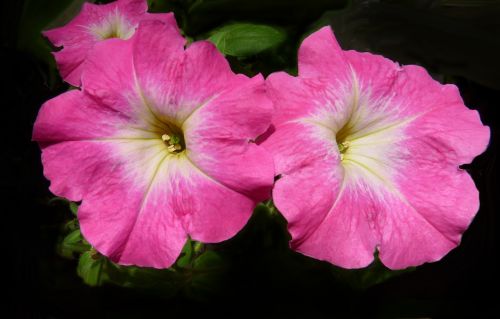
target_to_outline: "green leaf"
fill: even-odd
[[[212,34],[208,40],[215,44],[219,51],[226,55],[241,57],[245,57],[255,55],[263,51],[279,46],[286,38],[286,32],[279,28],[266,25],[262,25],[246,23],[238,23],[224,26],[212,32]]]
[[[73,215],[77,216],[77,212],[79,207],[79,205],[73,202],[70,202],[69,205],[69,207],[71,211],[73,214]]]
[[[73,231],[66,236],[63,241],[63,245],[73,245],[77,243],[80,243],[83,239],[83,238],[79,229],[77,229]]]
[[[83,238],[79,229],[76,229],[66,236],[63,241],[62,244],[63,249],[68,249],[75,252],[83,252],[87,251],[91,249],[91,247]]]
[[[79,224],[77,219],[75,218],[69,221],[64,225],[64,229],[71,232],[79,228]]]
[[[133,288],[144,292],[157,294],[165,297],[174,296],[183,286],[184,281],[182,275],[171,268],[167,269],[157,269],[129,266],[122,266],[107,260],[103,268],[101,276],[107,282],[126,288]]]
[[[82,254],[79,260],[77,271],[78,275],[82,278],[85,283],[91,286],[97,286],[102,284],[102,269],[106,259],[99,256],[97,252],[93,250],[86,252]]]
[[[204,300],[209,296],[219,295],[224,289],[224,273],[227,268],[226,260],[224,260],[216,251],[207,250],[196,258],[193,263],[193,268],[187,273],[185,278],[187,280],[184,292],[191,298],[199,300]]]
[[[197,258],[195,259],[194,264],[194,269],[199,270],[212,270],[221,268],[223,265],[223,261],[220,255],[214,251],[208,250],[202,254]]]
[[[176,263],[176,265],[180,267],[184,267],[188,266],[191,262],[192,261],[193,249],[193,245],[192,241],[188,237],[188,239],[182,250],[179,258]]]

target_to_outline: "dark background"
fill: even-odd
[[[382,318],[451,317],[488,317],[498,312],[497,228],[499,204],[498,168],[500,85],[500,4],[496,1],[451,0],[447,1],[407,1],[245,0],[167,1],[152,2],[152,10],[174,10],[179,23],[188,36],[203,40],[210,30],[233,21],[245,21],[282,26],[287,32],[286,42],[271,51],[244,58],[228,57],[234,69],[249,74],[259,72],[268,73],[282,69],[295,72],[297,46],[305,35],[326,24],[331,24],[343,48],[379,53],[403,64],[419,64],[425,66],[438,81],[457,84],[468,107],[479,110],[483,122],[491,128],[491,141],[488,150],[464,168],[472,175],[481,195],[481,208],[459,246],[439,262],[422,266],[413,271],[393,274],[376,267],[368,270],[347,272],[289,251],[283,220],[278,216],[258,211],[244,230],[231,241],[208,247],[224,256],[224,267],[196,289],[188,287],[175,294],[146,287],[123,287],[111,284],[95,287],[86,286],[76,274],[77,261],[58,256],[56,246],[61,237],[61,225],[71,217],[65,204],[47,204],[52,197],[42,173],[39,148],[31,140],[32,126],[42,102],[68,89],[55,70],[48,44],[38,33],[41,29],[60,24],[74,13],[70,9],[61,15],[61,1],[4,1],[2,5],[1,73],[2,77],[2,155],[2,194],[7,195],[2,202],[3,246],[2,253],[5,269],[1,288],[9,297],[7,310],[13,310],[16,318],[103,318],[196,317],[214,315],[225,317],[256,316],[282,318],[378,317]]]

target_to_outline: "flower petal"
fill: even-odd
[[[146,183],[127,183],[122,179],[117,181],[106,191],[99,189],[87,195],[79,211],[79,218],[83,235],[96,249],[116,262],[126,265],[130,264],[163,268],[171,266],[178,256],[189,234],[193,239],[205,242],[218,242],[229,238],[242,228],[247,221],[255,204],[247,198],[219,184],[196,169],[184,158],[170,159],[159,156],[156,170]]]
[[[142,88],[145,98],[151,101],[151,107],[155,112],[174,118],[180,123],[184,122],[190,114],[222,92],[238,86],[248,79],[243,75],[234,75],[227,61],[211,42],[199,41],[192,44],[184,51],[181,45],[175,45],[180,48],[179,55],[165,56],[164,52],[176,52],[171,49],[161,49],[172,46],[172,40],[157,30],[163,27],[156,23],[142,26],[138,32],[135,46],[134,57],[138,83]],[[160,34],[156,37],[150,35]]]
[[[350,71],[345,59],[344,54],[337,41],[330,27],[326,26],[308,36],[302,43],[299,49],[298,58],[299,76],[307,78],[312,77],[318,78],[325,77],[332,79],[336,79],[339,81],[345,81],[349,75]]]
[[[321,222],[314,228],[310,228],[307,233],[303,233],[292,240],[292,248],[304,254],[321,260],[325,260],[335,265],[347,268],[360,268],[368,266],[372,262],[378,238],[374,229],[374,225],[368,217],[383,208],[383,204],[373,200],[365,188],[360,187],[358,189],[348,184],[345,175],[330,186],[335,189],[334,201],[321,216]]]
[[[273,115],[273,124],[278,125],[284,122],[306,116],[316,110],[318,98],[321,98],[321,93],[327,88],[327,82],[316,79],[307,79],[291,76],[283,71],[270,74],[266,81],[268,93],[274,103],[275,112]]]
[[[344,55],[352,71],[352,76],[355,77],[360,90],[369,94],[371,99],[376,101],[386,99],[394,94],[393,87],[397,77],[402,69],[398,64],[382,56],[365,52],[349,51],[344,51]]]
[[[401,113],[416,117],[410,124],[406,135],[414,137],[431,138],[430,142],[443,143],[452,150],[456,159],[455,163],[458,165],[471,162],[475,156],[485,151],[489,141],[489,128],[481,124],[478,112],[465,107],[457,87],[453,85],[443,85],[432,79],[424,69],[418,66],[405,66],[394,84],[394,91],[398,93],[393,97],[394,104],[404,106]],[[449,119],[450,114],[453,114],[453,120]]]
[[[117,132],[125,123],[129,124],[130,120],[126,115],[109,108],[104,108],[86,94],[78,90],[71,90],[56,97],[44,103],[40,111],[34,126],[33,136],[33,140],[46,144],[67,141],[73,141],[112,137],[116,135]]]
[[[251,79],[247,79],[245,84],[219,95],[208,103],[195,111],[183,124],[187,143],[188,156],[201,170],[235,191],[242,193],[258,201],[270,198],[274,175],[274,167],[271,155],[253,142],[258,136],[266,131],[269,126],[273,110],[271,102],[266,95],[264,83],[262,76],[257,76]]]
[[[93,187],[86,190],[83,202],[78,214],[83,235],[97,250],[116,262],[123,264],[131,264],[161,268],[169,267],[177,258],[187,237],[186,232],[182,225],[182,219],[176,216],[167,203],[169,197],[164,195],[169,186],[162,182],[179,173],[178,163],[163,148],[159,151],[138,147],[122,154],[114,149],[108,158],[102,156],[94,161],[95,171],[106,170],[105,174],[96,179]],[[86,157],[77,153],[75,157],[67,159],[68,162],[80,163]],[[139,169],[141,162],[141,156],[143,164],[147,165],[147,170],[131,174],[131,169]],[[108,144],[106,149],[116,148]]]
[[[142,84],[137,68],[152,67],[145,59],[138,58],[134,59],[134,48],[140,47],[144,51],[158,53],[158,58],[162,56],[164,62],[169,62],[173,65],[182,58],[184,40],[178,33],[176,29],[157,21],[142,22],[133,39],[127,41],[112,39],[96,44],[85,64],[85,70],[82,76],[82,88],[88,93],[105,105],[134,118],[141,119],[149,124],[161,121],[160,117],[164,115],[168,118],[175,117],[175,110],[171,110],[170,104],[163,104],[159,101],[151,98],[147,93],[156,87],[163,87],[168,90],[170,83],[160,82],[150,83],[151,87]],[[157,41],[146,45],[142,39],[146,38],[145,34],[155,34],[147,37]],[[163,72],[159,65],[153,68],[159,73]],[[154,61],[154,55],[149,54],[150,61]]]
[[[147,1],[141,0],[117,0],[116,4],[123,12],[131,17],[139,15],[146,12],[148,10],[148,6]]]
[[[380,239],[380,259],[390,268],[397,269],[438,260],[460,243],[461,234],[465,231],[475,215],[479,207],[479,196],[473,181],[467,173],[457,168],[452,150],[444,144],[439,145],[432,142],[433,138],[429,136],[425,138],[412,138],[401,142],[395,146],[405,150],[400,156],[404,166],[396,176],[392,186],[387,191],[393,194],[396,207],[392,209],[386,209],[379,219],[379,228],[382,235]]]
[[[192,239],[208,243],[214,243],[229,239],[242,229],[249,219],[257,203],[249,197],[227,187],[217,180],[209,176],[199,169],[190,161],[192,172],[190,178],[183,183],[179,183],[173,195],[179,205],[176,209],[177,214],[181,214],[185,215],[185,227]]]

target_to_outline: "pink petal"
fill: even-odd
[[[185,52],[180,48],[179,55],[172,54],[168,57],[161,53],[162,51],[177,52],[172,49],[167,49],[173,46],[179,47],[179,45],[163,35],[156,37],[152,36],[161,26],[157,24],[144,25],[139,31],[136,40],[136,50],[134,54],[134,58],[138,83],[143,89],[144,96],[153,102],[151,107],[160,113],[167,112],[166,116],[175,116],[181,123],[195,110],[220,94],[225,91],[245,83],[246,76],[234,74],[225,58],[218,51],[214,45],[206,41],[201,41],[191,44]],[[182,109],[175,109],[175,106],[182,106]],[[165,109],[160,109],[155,106],[161,106]],[[169,33],[175,33],[171,29]],[[172,108],[167,111],[166,107]],[[186,41],[181,38],[183,43]]]
[[[408,115],[418,117],[409,125],[408,136],[426,138],[431,137],[434,141],[444,144],[452,150],[456,159],[454,163],[458,165],[471,162],[475,156],[482,153],[487,147],[489,140],[489,128],[481,124],[478,112],[465,107],[457,87],[451,84],[443,85],[432,79],[424,69],[418,66],[405,66],[394,84],[395,95],[394,102],[400,105],[404,105],[403,112]],[[454,116],[450,121],[450,114]]]
[[[180,183],[174,188],[175,210],[177,214],[184,215],[185,227],[192,239],[208,243],[214,243],[229,239],[244,227],[250,217],[257,202],[247,196],[240,193],[226,186],[216,179],[208,175],[195,166],[194,162],[189,162],[192,166],[192,174],[188,180],[184,183]]]
[[[93,52],[85,62],[85,69],[82,75],[82,89],[84,91],[102,104],[119,112],[130,115],[140,112],[139,107],[141,98],[134,80],[134,66],[131,58],[133,45],[131,41],[123,41],[119,39],[111,39],[97,44],[92,51]]]
[[[344,52],[340,47],[335,38],[331,28],[327,26],[320,29],[307,37],[302,43],[299,49],[298,58],[299,76],[307,78],[312,77],[326,77],[332,79],[337,79],[340,81],[346,81],[350,72],[344,56]]]
[[[159,21],[166,24],[167,25],[172,27],[178,31],[178,34],[182,33],[181,32],[177,24],[175,17],[173,13],[169,12],[170,13],[147,13],[142,16],[141,17],[140,22],[147,21]]]
[[[161,67],[167,65],[172,68],[173,72],[177,72],[182,66],[177,62],[182,60],[184,40],[174,28],[157,21],[142,22],[135,35],[128,41],[123,41],[119,39],[113,39],[97,44],[86,62],[85,70],[82,76],[82,86],[84,90],[107,105],[126,114],[135,114],[135,116],[147,118],[151,122],[157,120],[155,113],[161,114],[171,118],[175,118],[177,109],[168,109],[175,106],[161,99],[169,92],[161,91],[170,89],[173,79],[160,81],[153,76],[169,72]],[[148,73],[143,72],[144,69],[153,70]],[[138,52],[152,52],[147,54],[142,54]]]
[[[347,60],[349,65],[356,77],[360,90],[368,90],[372,99],[374,100],[383,99],[394,94],[393,87],[395,81],[402,69],[398,64],[382,56],[365,52],[349,51],[345,51],[344,55]]]
[[[257,76],[252,79],[247,79],[246,84],[227,92],[222,93],[205,105],[195,110],[184,123],[185,133],[187,143],[188,156],[199,168],[225,185],[258,201],[270,198],[274,175],[274,167],[272,157],[261,147],[256,145],[253,141],[258,136],[266,131],[269,126],[273,110],[271,102],[266,95],[264,83],[262,76]]]
[[[479,208],[479,199],[478,192],[470,176],[464,171],[458,169],[453,156],[453,150],[443,144],[437,144],[432,135],[424,138],[413,138],[399,142],[409,153],[400,155],[405,161],[405,166],[395,179],[394,183],[396,208],[388,209],[380,216],[379,229],[383,235],[380,239],[380,258],[389,268],[398,269],[438,260],[460,243],[461,234],[466,230]]]
[[[275,113],[273,115],[273,123],[277,125],[288,120],[306,116],[315,110],[315,101],[327,87],[327,82],[316,79],[312,79],[296,77],[291,76],[284,72],[277,72],[270,74],[266,81],[269,96],[274,102]]]
[[[87,95],[78,90],[71,90],[56,97],[44,103],[40,111],[34,126],[33,137],[34,140],[47,144],[64,141],[75,141],[106,137],[114,135],[120,126],[131,121],[128,117],[123,114],[110,109],[103,108]]]
[[[292,248],[306,255],[322,260],[328,261],[332,264],[346,268],[360,268],[368,266],[372,261],[378,239],[375,229],[376,225],[371,221],[372,215],[385,208],[383,203],[379,202],[376,197],[365,189],[361,190],[348,184],[344,181],[345,176],[340,176],[338,181],[329,185],[335,189],[335,194],[333,202],[321,216],[321,221],[316,227],[308,229],[308,233],[303,233],[292,240]],[[303,191],[309,191],[308,187]]]
[[[210,42],[198,42],[193,44],[184,52],[183,46],[185,41],[174,28],[156,21],[143,22],[136,33],[130,41],[111,40],[98,44],[86,64],[87,69],[83,75],[83,85],[86,91],[110,105],[127,105],[130,99],[145,101],[151,112],[182,122],[196,109],[225,90],[241,85],[247,78],[242,75],[235,76],[225,59]],[[133,59],[130,59],[130,51],[133,51]],[[110,56],[109,52],[118,52]],[[211,61],[210,65],[205,61]]]
[[[133,175],[134,164],[129,162],[134,160],[139,168],[142,161],[148,163],[148,154],[152,157],[159,152],[155,150],[164,143],[151,132],[145,131],[146,124],[142,123],[143,129],[137,121],[122,113],[98,103],[83,92],[76,90],[71,90],[45,103],[40,111],[34,126],[33,139],[39,142],[42,148],[42,161],[44,165],[44,174],[51,182],[50,190],[55,194],[76,201],[82,200],[88,192],[94,189],[99,189],[99,183],[107,183],[118,178],[109,178],[106,174],[113,174],[117,169],[121,172],[129,171],[127,175]],[[105,185],[105,189],[111,186]]]
[[[144,13],[148,10],[148,6],[147,1],[141,0],[119,0],[117,1],[116,2],[116,6],[122,10],[123,10],[123,12],[132,17],[137,16]]]
[[[309,124],[299,123],[288,123],[278,127],[274,134],[273,134],[261,144],[271,151],[274,156],[276,170],[280,173],[280,177],[277,181],[273,190],[273,197],[275,204],[287,219],[289,230],[293,238],[306,236],[319,225],[333,203],[339,186],[338,182],[343,173],[341,168],[338,164],[339,159],[337,154],[334,150],[335,145],[331,141],[328,131],[319,129]],[[296,143],[289,143],[292,136]],[[315,190],[309,193],[304,192],[308,190]]]
[[[170,161],[160,165],[147,184],[129,184],[120,179],[107,192],[100,188],[86,197],[79,211],[79,218],[83,234],[93,246],[116,262],[126,265],[130,264],[163,268],[171,266],[179,254],[189,233],[193,239],[205,242],[217,242],[230,238],[245,225],[255,204],[247,198],[225,187],[183,161]]]

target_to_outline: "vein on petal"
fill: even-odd
[[[130,237],[134,231],[138,221],[139,217],[143,210],[145,204],[153,186],[154,182],[155,181],[164,161],[171,155],[167,152],[158,163],[156,167],[150,180],[147,185],[144,196],[141,201],[140,206],[137,212],[135,217],[134,222],[128,232],[126,238],[122,241],[125,243],[122,249],[120,249],[119,254],[118,260],[120,260],[122,255],[126,250]]]
[[[181,125],[181,126],[185,130],[184,125],[197,111],[201,109],[207,105],[212,101],[220,95],[218,94],[215,95],[209,98],[191,111],[185,118],[182,122]]]
[[[416,213],[423,218],[423,220],[439,233],[445,239],[454,244],[456,244],[456,241],[450,238],[442,232],[422,214],[417,210],[399,190],[387,179],[378,174],[367,166],[360,162],[352,159],[346,159],[346,161],[349,161],[358,166],[361,167],[371,174],[377,178],[382,181],[382,182],[388,189],[390,191],[400,199],[404,203]]]
[[[204,171],[192,161],[188,154],[187,153],[185,157],[187,160],[193,167],[195,169],[200,173],[213,182],[225,188],[235,192],[242,195],[246,197],[248,197],[248,196],[239,191],[228,186],[217,180]]]

